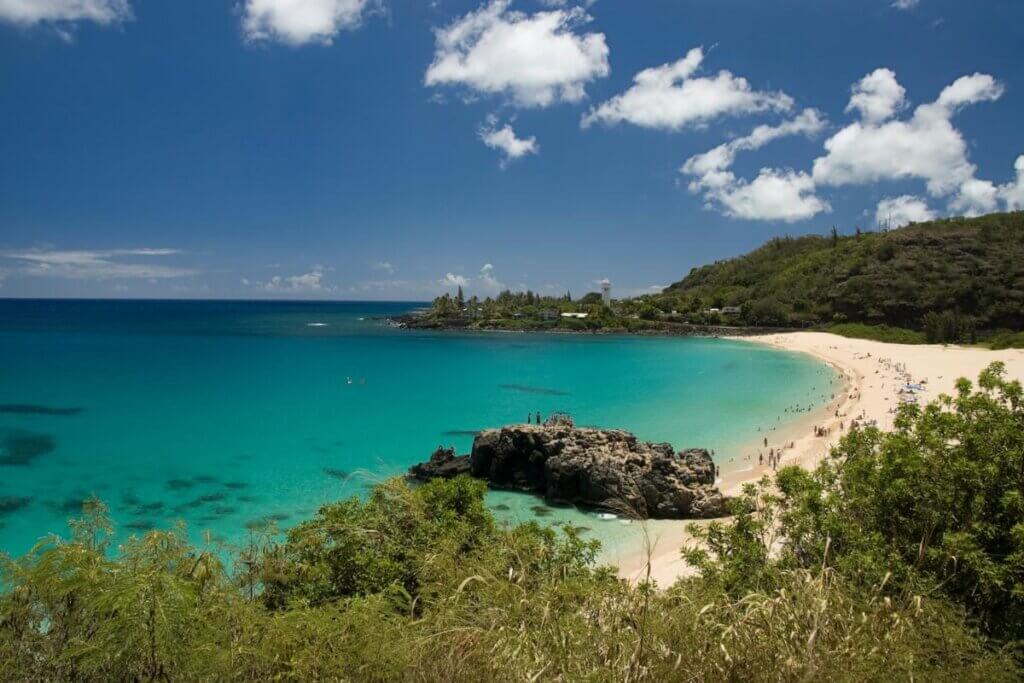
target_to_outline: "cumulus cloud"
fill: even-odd
[[[818,134],[824,129],[826,122],[822,114],[816,109],[808,108],[792,119],[777,125],[759,125],[749,135],[737,138],[687,160],[680,171],[690,175],[701,175],[729,168],[734,163],[737,152],[747,150],[757,150],[772,141],[785,136],[800,135],[812,136]]]
[[[876,224],[891,229],[901,227],[913,222],[922,222],[934,219],[936,215],[928,206],[924,199],[910,195],[903,195],[898,197],[884,198],[878,204],[876,210]]]
[[[780,220],[786,222],[794,222],[812,217],[819,213],[831,211],[830,204],[816,196],[814,181],[808,174],[787,169],[763,168],[752,182],[735,178],[731,172],[722,172],[691,183],[691,191],[703,191],[708,208],[719,208],[726,216],[750,220]]]
[[[919,0],[894,0],[891,7],[901,10],[907,10],[911,9],[915,7],[919,4]]]
[[[140,262],[133,257],[160,257],[181,254],[179,250],[143,248],[138,249],[88,250],[62,250],[40,249],[7,252],[0,255],[22,265],[17,271],[25,275],[90,280],[129,279],[141,278],[150,280],[183,277],[197,274],[195,269]]]
[[[690,50],[686,56],[676,62],[646,69],[635,75],[633,84],[629,89],[594,108],[582,118],[581,125],[585,128],[595,123],[611,125],[624,122],[647,128],[677,131],[689,126],[700,125],[720,116],[746,114],[765,111],[788,111],[793,105],[793,99],[781,92],[754,91],[747,80],[724,70],[713,76],[700,76],[696,75],[704,59],[704,50],[699,47]]]
[[[860,112],[862,120],[867,122],[876,123],[889,119],[905,107],[905,89],[899,84],[893,71],[885,68],[880,68],[865,76],[851,88],[852,95],[845,111],[849,112],[856,110]]]
[[[835,186],[870,183],[886,180],[923,179],[930,195],[937,197],[951,194],[973,179],[976,167],[968,161],[966,141],[950,120],[959,109],[970,104],[998,99],[1004,90],[990,75],[978,74],[961,77],[944,89],[936,101],[918,106],[908,120],[890,119],[902,101],[902,94],[892,88],[896,80],[876,71],[855,86],[848,110],[858,110],[861,119],[843,128],[825,142],[826,155],[814,160],[813,177],[818,184]],[[865,80],[870,80],[870,86],[865,87]]]
[[[468,286],[469,281],[466,277],[448,272],[439,282],[442,286],[447,288],[464,287]]]
[[[44,22],[65,22],[90,21],[103,25],[113,24],[130,19],[132,14],[128,0],[0,0],[0,20],[26,26]]]
[[[268,292],[285,293],[312,292],[313,293],[328,292],[333,289],[323,282],[324,270],[323,266],[313,266],[310,272],[289,276],[274,276],[268,281],[264,283],[248,283],[258,285]]]
[[[461,287],[465,290],[471,289],[476,292],[489,295],[496,294],[505,289],[506,285],[496,278],[494,271],[494,265],[487,263],[480,268],[478,276],[474,277],[469,277],[449,272],[436,283],[444,289],[451,290]]]
[[[389,274],[393,274],[396,269],[390,262],[384,261],[377,261],[371,264],[372,269],[385,272]]]
[[[963,216],[976,216],[995,211],[998,207],[998,200],[999,192],[995,185],[989,181],[972,178],[964,182],[960,187],[957,193],[949,203],[950,210]]]
[[[494,0],[435,31],[436,47],[434,57],[424,77],[427,87],[448,85],[464,87],[474,93],[508,96],[514,104],[524,107],[545,107],[560,101],[576,102],[584,97],[586,83],[609,74],[608,48],[602,33],[584,33],[579,29],[591,19],[582,8],[556,9],[529,14],[509,10],[510,0]]]
[[[506,288],[505,285],[494,276],[494,268],[492,264],[488,263],[481,267],[479,277],[477,281],[478,286],[487,293],[496,293]]]
[[[1005,203],[1008,210],[1024,210],[1024,154],[1016,158],[1015,165],[1016,176],[1015,180],[1000,187],[999,192],[1000,197]]]
[[[529,154],[538,154],[540,147],[535,137],[519,138],[510,124],[506,124],[498,128],[498,122],[496,118],[491,116],[478,132],[479,137],[486,146],[500,151],[503,155],[499,163],[503,169],[512,161]]]
[[[764,167],[753,181],[738,179],[729,169],[734,162],[737,152],[758,149],[772,141],[785,136],[798,135],[812,136],[821,132],[826,124],[823,116],[816,109],[805,109],[799,116],[775,126],[765,125],[758,126],[748,135],[736,139],[688,159],[680,169],[681,173],[695,177],[688,186],[692,193],[703,193],[706,208],[719,210],[731,217],[753,220],[781,220],[787,222],[802,220],[830,210],[829,204],[816,196],[814,180],[806,173]]]
[[[340,31],[358,28],[369,10],[377,4],[372,0],[245,0],[242,22],[243,31],[247,39],[254,41],[275,41],[295,46],[311,43],[330,44]]]

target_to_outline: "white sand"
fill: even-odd
[[[781,464],[814,467],[857,418],[861,423],[873,421],[883,430],[892,428],[893,413],[901,398],[898,392],[907,382],[923,384],[924,390],[915,393],[919,404],[924,405],[943,393],[953,395],[957,378],[965,377],[975,382],[980,371],[996,360],[1006,363],[1008,377],[1024,381],[1024,350],[991,351],[987,349],[936,345],[902,345],[847,338],[820,332],[795,332],[744,339],[791,351],[809,353],[831,364],[845,379],[845,386],[834,402],[769,437],[769,448],[782,448],[792,442],[794,446],[783,448]],[[680,557],[680,549],[692,540],[683,521],[652,520],[645,523],[652,551],[646,552],[644,538],[610,558],[619,568],[620,576],[634,581],[644,579],[648,571],[648,555],[650,576],[662,587],[693,571]],[[771,473],[771,467],[756,467],[722,474],[721,490],[727,495],[737,495],[744,484]],[[817,437],[812,432],[816,425],[828,430],[827,436]],[[764,450],[763,443],[752,446],[753,451]]]

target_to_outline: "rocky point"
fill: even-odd
[[[709,452],[703,448],[675,452],[670,444],[643,442],[627,431],[584,428],[562,425],[516,425],[483,431],[475,437],[471,454],[458,456],[453,449],[438,449],[427,462],[412,466],[409,474],[417,479],[448,478],[464,474],[486,480],[491,487],[539,493],[551,503],[569,503],[601,508],[642,518],[706,518],[726,515],[724,498],[715,486],[715,468]]]

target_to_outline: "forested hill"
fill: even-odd
[[[844,322],[888,325],[919,330],[938,327],[955,328],[953,336],[978,330],[1024,330],[1024,211],[971,218],[944,219],[884,232],[774,239],[748,254],[694,269],[683,280],[668,287],[658,298],[659,308],[687,311],[742,306],[742,321],[749,324],[821,324]]]

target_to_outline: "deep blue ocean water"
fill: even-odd
[[[785,406],[822,406],[830,396],[833,371],[810,357],[724,340],[528,334],[411,332],[390,327],[381,318],[418,307],[413,303],[219,302],[173,301],[0,300],[0,549],[20,555],[48,532],[63,532],[83,498],[95,493],[109,504],[121,537],[184,520],[196,542],[208,531],[214,538],[240,543],[251,529],[273,519],[282,528],[312,514],[323,503],[363,492],[375,481],[402,473],[442,443],[468,452],[474,430],[525,420],[529,412],[569,411],[578,424],[628,428],[644,439],[711,448],[723,462],[759,438],[758,427],[775,423]],[[531,496],[495,492],[489,499],[508,520],[574,521],[606,540],[620,534],[588,512],[570,509],[547,510]]]

